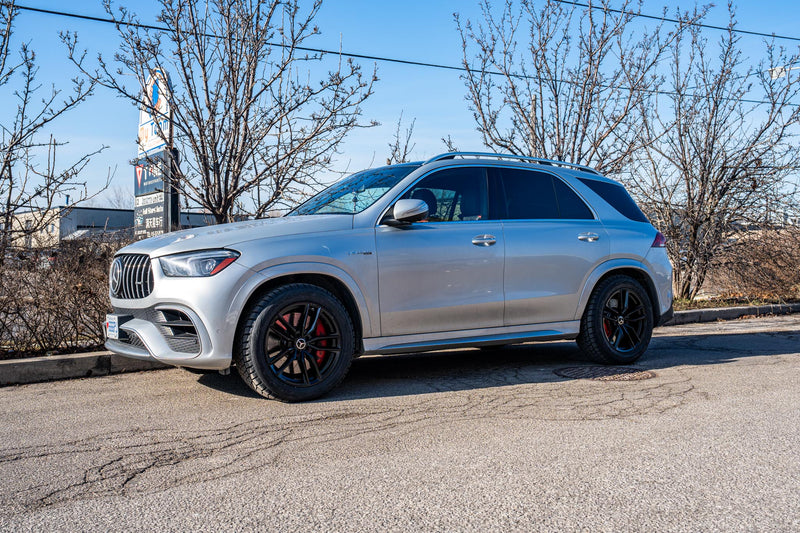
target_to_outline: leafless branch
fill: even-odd
[[[658,86],[660,80],[655,67],[674,41],[674,34],[664,32],[660,23],[651,29],[631,29],[636,5],[628,0],[618,7],[622,13],[567,6],[553,0],[541,2],[507,0],[498,14],[489,0],[481,0],[482,20],[479,24],[455,18],[462,44],[464,75],[471,110],[486,146],[501,152],[569,161],[593,167],[603,172],[618,173],[629,161],[641,143],[641,124],[629,118]],[[600,5],[611,5],[605,0]]]
[[[174,117],[174,142],[183,159],[174,184],[186,197],[211,212],[218,222],[231,221],[237,215],[263,216],[272,208],[293,203],[298,197],[319,186],[318,175],[329,169],[340,142],[351,129],[373,125],[360,122],[362,104],[371,94],[376,75],[364,76],[356,63],[340,61],[324,78],[314,81],[307,70],[321,62],[322,56],[300,52],[297,48],[319,31],[313,24],[322,2],[318,0],[302,13],[299,0],[208,0],[200,3],[188,0],[161,0],[160,23],[169,29],[165,33],[131,26],[117,26],[123,42],[111,65],[100,55],[95,66],[89,66],[85,53],[79,50],[76,34],[62,34],[72,59],[85,75],[148,111],[155,111],[143,91],[153,71],[172,73],[173,90],[170,109]],[[120,22],[137,22],[136,15],[122,7],[116,9],[106,0],[106,10]],[[159,130],[159,137],[168,142],[169,132]]]
[[[392,141],[389,144],[390,154],[387,160],[387,165],[408,162],[410,154],[414,149],[416,144],[411,142],[416,119],[413,119],[403,134],[401,134],[402,120],[402,112],[401,112]]]
[[[709,267],[738,232],[773,225],[775,212],[797,200],[794,190],[787,186],[787,179],[798,171],[800,152],[795,136],[800,118],[800,107],[793,105],[800,93],[800,81],[795,75],[772,80],[767,69],[796,62],[800,56],[767,43],[765,59],[753,67],[747,67],[735,28],[735,12],[729,3],[729,31],[713,45],[695,25],[678,35],[671,56],[670,69],[664,93],[647,105],[639,105],[638,118],[645,141],[631,168],[630,181],[634,192],[654,222],[668,237],[668,250],[674,266],[674,289],[677,297],[693,299],[704,284]],[[768,103],[763,105],[744,102],[752,92]]]
[[[81,78],[74,78],[69,92],[54,87],[45,92],[37,80],[38,69],[35,54],[25,42],[19,46],[19,63],[11,65],[9,58],[14,16],[18,13],[13,4],[2,3],[0,7],[0,87],[3,102],[15,109],[9,122],[0,124],[0,263],[2,266],[7,248],[20,244],[22,239],[40,231],[51,222],[56,213],[52,210],[60,196],[70,193],[77,204],[91,197],[79,176],[92,157],[105,147],[79,157],[75,162],[64,166],[57,163],[57,149],[65,144],[48,135],[47,130],[51,123],[85,102],[95,89],[95,83]],[[25,212],[24,221],[18,216]]]

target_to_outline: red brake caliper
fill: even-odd
[[[318,321],[313,334],[317,337],[328,335],[322,322]],[[318,365],[322,365],[322,363],[325,357],[325,352],[321,350],[317,350],[315,353],[316,360]],[[318,347],[328,347],[328,340],[322,340],[317,342]]]

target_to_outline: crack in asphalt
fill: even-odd
[[[686,374],[677,370],[644,382],[612,382],[570,381],[543,374],[552,370],[521,365],[445,376],[434,373],[421,378],[390,378],[428,390],[432,394],[416,394],[405,397],[400,405],[388,406],[382,397],[349,403],[327,402],[306,405],[317,412],[282,417],[277,421],[274,415],[193,432],[177,431],[173,429],[137,427],[127,431],[116,431],[53,445],[0,449],[0,465],[6,471],[27,471],[42,467],[57,470],[61,475],[47,477],[47,482],[34,485],[6,481],[0,489],[0,506],[36,510],[79,500],[160,491],[185,484],[212,481],[256,469],[273,467],[287,462],[309,460],[315,451],[336,442],[351,441],[357,445],[336,448],[355,455],[372,441],[392,444],[397,436],[415,432],[432,426],[468,422],[475,419],[568,421],[634,417],[649,414],[660,414],[705,396],[694,387]]]

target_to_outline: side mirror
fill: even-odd
[[[405,225],[423,220],[428,218],[429,212],[428,206],[423,200],[417,199],[402,199],[397,201],[392,210],[392,216],[384,219],[383,223],[392,226],[398,226]]]

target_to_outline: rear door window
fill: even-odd
[[[508,219],[555,219],[559,218],[554,186],[550,175],[541,173],[509,168],[496,168],[493,173],[498,177],[501,194],[500,204],[496,209],[501,218]]]
[[[575,192],[561,180],[547,173],[511,168],[493,168],[490,174],[492,203],[490,211],[492,218],[512,220],[519,219],[594,219],[591,210]]]
[[[594,217],[592,212],[582,199],[567,185],[561,179],[553,178],[557,198],[560,218],[565,219],[593,219]]]

